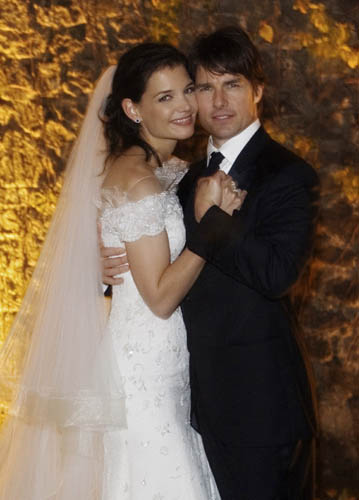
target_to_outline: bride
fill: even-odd
[[[1,354],[1,388],[11,404],[8,418],[1,437],[0,468],[0,500],[204,500],[220,499],[199,438],[189,423],[189,403],[188,358],[185,329],[178,306],[198,276],[204,264],[202,259],[185,248],[185,235],[181,208],[175,193],[177,184],[185,172],[187,164],[171,156],[177,141],[193,135],[197,105],[185,57],[172,46],[161,44],[140,44],[123,55],[116,68],[109,68],[100,80],[89,105],[80,134],[69,161],[63,188],[45,244],[22,305]],[[97,232],[99,220],[105,246],[125,246],[130,269],[122,285],[114,287],[111,311],[107,324],[101,285],[101,274]],[[231,214],[242,202],[226,177],[219,174],[202,184],[197,196]]]

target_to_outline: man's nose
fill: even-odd
[[[225,106],[226,102],[226,98],[225,94],[222,89],[218,89],[214,91],[213,100],[213,104],[215,108],[221,108]]]

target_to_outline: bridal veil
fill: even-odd
[[[126,426],[123,390],[110,339],[105,330],[105,307],[101,283],[100,258],[97,237],[97,203],[99,199],[106,148],[99,112],[110,90],[115,67],[111,67],[101,77],[90,101],[80,134],[71,154],[66,170],[63,187],[43,249],[19,312],[0,355],[0,380],[1,398],[9,400],[10,410],[2,431],[0,445],[0,500],[101,500],[103,461],[102,437],[109,430]]]

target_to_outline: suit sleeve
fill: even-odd
[[[247,224],[246,217],[239,211],[231,217],[216,206],[210,208],[187,241],[188,248],[202,257],[228,275],[270,298],[283,296],[297,279],[309,255],[312,244],[317,203],[318,181],[316,175],[308,165],[310,175],[303,178],[303,170],[296,175],[296,170],[282,174],[267,186],[258,203],[254,223]]]

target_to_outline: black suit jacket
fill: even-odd
[[[231,217],[217,207],[211,207],[198,225],[194,219],[193,208],[195,184],[199,176],[205,175],[206,160],[195,164],[181,182],[178,192],[184,211],[188,248],[208,261],[198,279],[183,302],[182,309],[187,330],[190,361],[193,419],[194,425],[212,433],[223,442],[234,445],[275,445],[309,437],[313,431],[313,412],[304,364],[293,333],[293,318],[289,312],[288,291],[297,279],[310,253],[317,202],[318,180],[316,173],[306,162],[271,139],[261,127],[239,155],[229,173],[248,194],[242,208]]]

